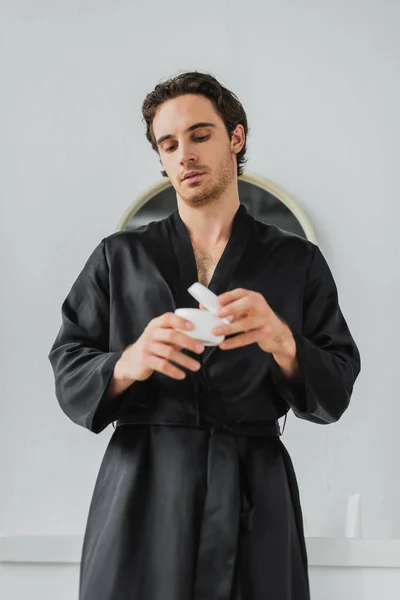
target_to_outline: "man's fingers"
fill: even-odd
[[[225,350],[229,350],[249,345],[258,341],[260,334],[260,330],[259,329],[251,331],[223,341],[219,346],[220,349]]]
[[[174,366],[166,359],[152,354],[149,358],[149,367],[153,370],[164,374],[174,379],[181,380],[185,378],[186,374],[181,370]]]
[[[156,330],[154,334],[153,340],[156,341],[163,342],[172,346],[175,346],[181,349],[186,349],[195,353],[200,354],[205,350],[204,345],[200,342],[183,333],[176,331],[173,329],[161,328]]]
[[[249,291],[241,288],[236,288],[236,289],[226,292],[218,296],[218,301],[221,306],[224,306],[229,303],[240,298],[249,294]]]
[[[198,371],[201,366],[199,362],[184,354],[175,347],[166,344],[154,342],[151,347],[151,353],[159,357],[175,363],[188,369],[192,371]]]
[[[189,330],[193,329],[194,325],[188,320],[178,316],[173,313],[165,313],[158,318],[153,320],[153,324],[157,327],[167,328],[180,329],[185,330],[185,329]]]
[[[223,307],[217,310],[217,316],[221,318],[232,316],[237,316],[239,313],[246,312],[251,308],[251,304],[249,296],[243,296],[238,299],[233,300]]]
[[[243,332],[247,332],[261,328],[264,324],[264,320],[258,317],[245,317],[245,318],[234,321],[230,324],[220,326],[212,330],[213,335],[222,335],[227,336]]]

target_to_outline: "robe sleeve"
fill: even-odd
[[[327,424],[337,421],[348,407],[355,381],[360,371],[360,357],[358,349],[352,337],[344,317],[339,306],[337,289],[330,270],[319,248],[315,245],[313,256],[307,274],[303,303],[303,322],[301,332],[293,331],[297,349],[297,357],[301,374],[301,382],[295,383],[284,375],[277,363],[273,359],[272,377],[276,388],[288,405],[299,418],[322,424]]]
[[[72,421],[96,433],[102,430],[116,418],[121,398],[108,398],[107,393],[109,383],[112,377],[115,365],[123,352],[109,352],[109,317],[110,313],[108,268],[103,240],[90,257],[74,284],[62,306],[62,324],[49,356],[54,373],[56,395],[61,408]]]

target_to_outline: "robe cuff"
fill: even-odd
[[[277,391],[294,412],[297,417],[320,424],[327,424],[335,422],[339,419],[348,406],[351,391],[347,390],[334,362],[335,358],[328,350],[321,349],[303,335],[293,332],[296,345],[296,354],[302,379],[298,381],[292,381],[286,377],[275,360],[273,360],[272,379]]]
[[[275,388],[279,394],[284,400],[289,407],[293,409],[296,413],[306,411],[306,399],[305,365],[301,357],[301,344],[299,341],[299,335],[294,332],[292,332],[296,345],[296,357],[298,362],[301,379],[291,379],[286,376],[272,354],[272,367],[271,371],[272,379]]]
[[[124,394],[121,394],[113,399],[108,396],[109,385],[113,376],[116,364],[122,355],[123,351],[105,353],[98,357],[99,362],[96,366],[94,375],[93,386],[97,387],[97,390],[93,390],[93,397],[97,397],[100,399],[93,405],[92,409],[87,415],[85,426],[91,431],[98,434],[117,418]]]

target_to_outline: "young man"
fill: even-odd
[[[237,180],[245,160],[247,125],[246,114],[237,98],[210,76],[196,72],[183,74],[157,86],[146,98],[142,107],[148,137],[177,193],[178,210],[168,218],[139,229],[120,232],[103,240],[89,259],[62,307],[63,324],[49,356],[55,372],[57,398],[63,410],[75,422],[97,433],[113,422],[117,423],[99,473],[88,518],[81,567],[80,600],[233,600],[308,600],[309,594],[306,554],[298,490],[292,464],[281,440],[277,420],[291,409],[298,417],[321,424],[336,422],[347,408],[360,365],[359,353],[340,310],[335,283],[320,250],[311,242],[254,220],[240,203]],[[186,289],[198,279],[219,296],[220,316],[233,315],[233,322],[214,333],[228,336],[218,348],[207,348],[178,330],[192,327],[173,313],[177,307],[197,306]]]

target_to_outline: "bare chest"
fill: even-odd
[[[215,270],[224,250],[225,245],[214,248],[212,250],[208,249],[207,250],[195,245],[193,248],[196,262],[198,275],[198,281],[207,287],[211,280]]]

